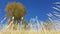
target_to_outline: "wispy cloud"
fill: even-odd
[[[48,17],[49,20],[50,20],[50,21],[53,24],[53,28],[57,30],[57,29],[60,29],[60,21],[53,16],[51,16],[52,18]],[[53,18],[53,19],[52,18]]]
[[[59,14],[60,13],[56,11],[52,12],[55,14]]]
[[[60,8],[59,4],[58,6],[57,4],[56,7]]]
[[[59,17],[60,17],[60,14],[53,14],[55,15]]]
[[[51,7],[54,9],[58,11],[60,11],[60,9],[55,7]]]
[[[54,2],[56,3],[52,3],[55,4],[60,4],[60,2]]]
[[[54,16],[50,13],[48,13],[47,16],[49,17]]]
[[[4,23],[3,22],[6,18],[6,16],[3,20],[2,19],[0,23]]]

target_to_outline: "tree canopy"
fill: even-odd
[[[7,14],[6,13],[6,17],[14,17],[14,19],[21,20],[21,16],[22,18],[24,16],[26,12],[25,8],[21,3],[17,2],[10,2],[6,5],[5,10]]]

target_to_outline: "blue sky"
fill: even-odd
[[[16,0],[17,2],[21,2],[26,8],[27,13],[26,14],[25,16],[24,16],[26,20],[30,20],[28,19],[33,18],[37,16],[38,16],[39,20],[46,21],[47,17],[48,18],[47,14],[52,11],[52,7],[54,6],[53,3],[55,2],[59,2],[59,0]],[[4,17],[5,13],[4,9],[7,3],[10,2],[16,1],[14,0],[0,0],[0,22]]]

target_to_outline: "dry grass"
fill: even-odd
[[[49,30],[51,31],[47,30],[43,29],[44,30],[26,30],[22,29],[18,30],[13,30],[13,28],[9,29],[9,28],[8,26],[8,30],[6,26],[4,29],[0,30],[0,34],[60,34],[60,30]]]
[[[60,30],[53,30],[49,31],[45,30],[44,31],[42,30],[37,30],[39,31],[35,30],[2,30],[1,32],[0,30],[0,34],[60,34]]]
[[[9,27],[4,27],[4,29],[0,30],[0,34],[60,34],[60,30],[44,30],[46,29],[40,30],[25,30],[20,27],[20,30],[13,30],[13,26],[15,25],[12,25],[10,30]],[[9,26],[10,26],[10,25],[9,24]]]

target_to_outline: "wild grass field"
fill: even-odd
[[[13,30],[15,31],[11,30],[6,30],[8,31],[4,30],[6,31],[3,30],[1,32],[0,30],[0,34],[60,34],[60,30],[53,30],[49,31],[45,30],[46,31],[42,30],[37,30],[39,31],[35,30],[24,30],[18,31],[20,30]]]
[[[45,11],[43,11],[39,13],[39,12],[38,13],[34,13],[35,11],[34,9],[36,8],[36,7],[33,8],[33,7],[31,7],[29,6],[30,5],[30,3],[28,3],[29,5],[27,6],[27,4],[26,4],[26,9],[25,6],[22,3],[16,2],[15,1],[14,2],[8,2],[8,4],[6,5],[6,7],[4,8],[4,10],[6,12],[5,17],[3,18],[3,20],[1,20],[1,22],[0,22],[0,34],[60,34],[60,13],[59,12],[54,11],[52,13],[48,12],[47,13]],[[31,18],[30,20],[27,20],[24,17],[26,13],[28,13],[29,16],[28,17],[31,15],[32,16],[36,15],[36,14],[39,15],[39,17],[42,17],[42,20],[39,20],[39,18],[37,18],[37,15],[36,18],[33,17],[33,18]],[[51,6],[53,8],[53,10],[57,10],[57,11],[60,11],[59,8],[60,8],[60,6],[59,5],[57,5],[53,7]],[[30,13],[29,12],[27,12],[27,10],[26,10],[27,7],[30,7],[28,11],[30,10],[30,8],[32,8],[32,9]],[[39,5],[40,3],[39,4],[36,2],[36,6],[37,4],[39,5],[39,7],[37,8],[38,9],[40,10],[41,8],[39,8],[40,7],[40,5]],[[32,6],[35,6],[35,4],[34,3],[32,3]],[[44,6],[42,6],[43,4],[41,6],[42,6],[42,8],[46,8]],[[42,21],[42,20],[45,20],[45,18],[46,18],[46,21]],[[4,14],[4,12],[1,13]],[[40,13],[41,13],[41,16],[40,16]],[[48,18],[46,18],[46,15]],[[8,25],[5,27],[5,25]],[[3,25],[1,26],[1,24]],[[4,27],[2,27],[4,25]],[[45,9],[42,9],[45,10]],[[29,14],[32,13],[32,14]],[[15,30],[16,27],[16,30]],[[48,9],[49,7],[47,9]],[[27,18],[27,19],[29,19]],[[5,22],[7,22],[5,23]],[[20,27],[20,26],[22,26]],[[45,1],[44,1],[45,2]],[[5,5],[4,5],[5,6]],[[47,6],[48,6],[48,5]],[[2,6],[3,7],[3,6]],[[52,10],[51,10],[52,11]],[[34,12],[33,11],[34,11]],[[45,17],[44,16],[45,16]],[[41,29],[41,30],[40,30]]]

